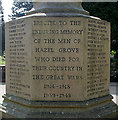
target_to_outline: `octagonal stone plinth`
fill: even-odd
[[[69,118],[88,118],[89,114],[91,118],[97,118],[115,114],[117,110],[117,106],[112,102],[112,98],[109,94],[110,70],[110,23],[106,21],[86,15],[78,13],[60,13],[62,12],[56,13],[49,12],[47,13],[37,13],[26,16],[6,23],[6,75],[7,87],[6,96],[4,96],[3,109],[3,117],[28,118]]]
[[[109,89],[110,61],[109,53],[110,49],[110,26],[108,22],[102,20],[98,20],[84,17],[50,17],[40,16],[40,14],[35,14],[32,16],[28,16],[21,19],[11,21],[6,24],[6,57],[7,77],[7,94],[16,96],[24,98],[30,100],[34,100],[65,101],[82,101],[91,99],[110,94],[109,93]]]

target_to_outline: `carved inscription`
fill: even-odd
[[[88,61],[87,65],[87,95],[88,97],[97,96],[101,96],[109,93],[109,83],[108,85],[109,79],[109,57],[110,59],[109,54],[110,49],[109,44],[110,39],[109,34],[109,27],[108,23],[104,21],[96,20],[89,19],[88,22],[88,44],[87,42],[88,48],[87,57]]]
[[[31,92],[25,92],[29,90],[30,90],[30,84],[29,86],[28,82],[24,82],[26,78],[28,73],[29,73],[29,70],[27,66],[28,66],[29,62],[27,59],[28,54],[26,49],[27,47],[27,45],[25,41],[27,35],[26,28],[26,24],[24,20],[16,20],[18,21],[14,21],[7,23],[7,41],[6,45],[7,55],[7,79],[8,77],[7,88],[8,88],[7,91],[8,94],[14,94],[18,96],[23,96],[29,98],[31,96],[30,93]]]
[[[50,101],[82,101],[91,99],[109,94],[109,74],[110,69],[109,65],[110,61],[109,57],[110,47],[110,38],[109,23],[105,21],[93,19],[82,17],[47,17],[36,16],[32,17],[28,17],[12,21],[6,24],[6,29],[6,49],[7,81],[7,94],[11,94],[17,96],[27,99],[33,100]]]
[[[82,45],[83,27],[83,23],[81,19],[80,18],[75,20],[72,19],[74,18],[69,18],[63,19],[58,17],[58,18],[45,19],[43,18],[38,19],[38,18],[33,19],[32,26],[33,26],[32,33],[33,38],[32,41],[33,49],[32,56],[33,54],[32,61],[32,79],[34,83],[35,84],[39,83],[39,87],[42,92],[41,94],[35,93],[34,96],[36,99],[41,98],[39,99],[52,100],[69,100],[73,99],[73,90],[74,84],[72,83],[77,83],[83,80],[83,67],[82,63],[83,59],[81,55],[81,49],[82,51],[81,43]]]

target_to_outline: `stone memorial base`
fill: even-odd
[[[116,104],[112,101],[112,97],[111,95],[107,95],[107,96],[100,97],[95,99],[93,99],[86,101],[64,101],[30,101],[20,98],[12,96],[11,97],[7,96],[8,97],[4,96],[4,100],[3,105],[4,107],[3,118],[117,118],[118,116],[118,108]]]
[[[6,86],[7,84],[6,96],[4,96],[3,109],[3,118],[59,118],[110,118],[116,117],[117,105],[112,102],[112,96],[109,95],[110,69],[110,23],[106,21],[93,17],[86,15],[84,15],[73,12],[73,14],[69,13],[57,13],[53,14],[51,13],[47,14],[43,13],[32,14],[6,23],[6,68]]]

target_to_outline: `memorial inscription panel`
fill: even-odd
[[[32,41],[32,76],[33,80],[32,81],[32,85],[36,87],[32,87],[32,98],[34,99],[47,100],[74,100],[78,98],[82,100],[85,96],[86,90],[85,82],[84,78],[85,74],[83,67],[83,43],[84,45],[83,38],[84,32],[83,28],[84,22],[81,18],[64,18],[60,17],[54,18],[46,18],[44,17],[40,19],[38,17],[33,19],[32,23],[33,23],[32,34],[33,38]],[[34,92],[36,88],[38,90]],[[39,95],[38,91],[41,91]]]
[[[30,33],[31,35],[30,29],[32,28],[26,23],[29,22],[28,19],[21,19],[19,20],[14,20],[6,24],[6,57],[6,71],[7,89],[7,94],[10,94],[25,98],[30,99],[30,81],[31,79],[30,74],[31,69],[30,71],[31,48],[31,37]]]
[[[109,90],[110,74],[110,40],[110,26],[108,22],[102,20],[98,20],[88,19],[87,38],[87,50],[88,48],[87,53],[87,98],[97,97],[102,96],[106,94],[109,94]]]
[[[7,85],[8,83],[7,93],[15,95],[21,97],[33,100],[42,100],[65,101],[80,101],[89,99],[109,94],[109,44],[110,38],[109,23],[105,21],[98,20],[85,18],[81,17],[46,17],[34,16],[36,17],[22,18],[22,24],[20,20],[15,20],[7,24],[7,33],[9,33],[9,36],[7,36],[7,52],[7,57],[8,55],[7,62],[8,67],[7,70]]]

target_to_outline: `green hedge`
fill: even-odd
[[[0,56],[0,65],[4,65],[5,64],[5,60],[4,57]]]

